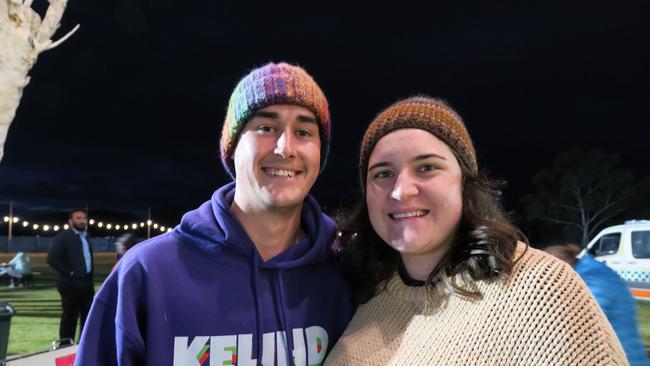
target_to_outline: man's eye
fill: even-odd
[[[272,127],[264,125],[262,125],[257,127],[257,130],[261,132],[273,132],[274,129]]]
[[[305,137],[312,136],[312,132],[308,130],[298,130],[297,133],[297,135],[301,137]]]

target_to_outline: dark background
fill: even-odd
[[[622,165],[639,177],[650,175],[647,150],[650,133],[648,117],[650,73],[648,3],[643,1],[510,2],[391,2],[303,3],[152,0],[134,1],[104,1],[70,0],[56,39],[79,23],[81,30],[59,47],[42,54],[35,66],[7,139],[4,159],[0,165],[0,213],[8,212],[8,201],[14,201],[14,214],[31,217],[88,205],[91,210],[123,211],[144,218],[149,205],[156,220],[171,226],[178,221],[182,213],[199,205],[219,186],[229,181],[218,159],[218,141],[229,95],[237,82],[249,70],[270,61],[298,63],[313,75],[329,98],[333,123],[331,154],[326,168],[312,192],[329,211],[356,201],[358,145],[365,127],[379,111],[398,99],[420,93],[441,97],[450,102],[463,117],[476,145],[480,165],[496,177],[510,182],[504,193],[508,209],[520,212],[519,196],[532,191],[531,180],[535,172],[550,165],[559,152],[576,146],[601,148],[621,156]],[[42,15],[46,1],[34,1]]]

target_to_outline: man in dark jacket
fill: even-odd
[[[70,213],[68,222],[69,229],[61,232],[54,239],[48,253],[47,263],[58,272],[57,287],[62,299],[62,311],[59,335],[61,339],[66,338],[74,339],[78,318],[80,322],[80,330],[82,330],[93,300],[94,290],[92,279],[93,267],[92,250],[86,235],[87,215],[83,210],[75,210]]]

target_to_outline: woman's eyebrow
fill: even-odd
[[[416,161],[421,160],[425,160],[431,158],[436,158],[444,160],[448,160],[446,158],[440,155],[434,154],[435,153],[431,153],[429,154],[424,154],[416,156],[413,160]]]
[[[390,166],[390,163],[385,161],[383,162],[379,162],[372,165],[368,168],[368,171],[372,170],[376,168]]]

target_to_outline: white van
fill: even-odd
[[[627,221],[622,225],[612,226],[601,231],[586,247],[587,252],[616,271],[629,285],[634,296],[639,299],[650,300],[650,220],[633,220]]]

